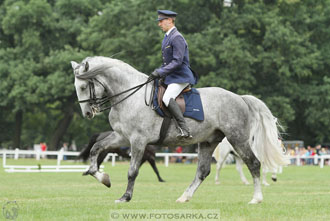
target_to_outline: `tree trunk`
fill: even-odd
[[[13,140],[13,148],[20,148],[21,142],[21,135],[23,119],[23,112],[22,110],[18,110],[15,115],[15,128]]]
[[[52,137],[48,147],[49,147],[49,150],[58,150],[56,149],[60,148],[60,143],[70,124],[73,118],[74,112],[74,104],[72,101],[66,108],[64,111],[64,117],[60,120],[58,122]]]

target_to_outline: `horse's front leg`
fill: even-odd
[[[128,182],[126,191],[123,196],[119,199],[114,202],[119,203],[124,202],[128,202],[131,200],[133,192],[135,181],[136,178],[138,174],[139,169],[142,159],[145,149],[146,145],[141,144],[133,144],[132,142],[131,150],[131,154],[130,167],[128,173]]]
[[[95,143],[92,148],[90,154],[90,158],[91,164],[89,168],[86,172],[83,173],[83,175],[91,175],[97,179],[100,182],[106,186],[110,188],[111,186],[110,178],[108,174],[99,171],[98,159],[100,154],[101,153],[106,150],[109,149],[127,145],[124,138],[116,132],[112,132],[107,136],[103,139]]]

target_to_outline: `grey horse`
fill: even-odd
[[[145,104],[145,96],[149,96],[150,90],[143,89],[151,88],[152,82],[148,83],[142,90],[138,90],[130,96],[126,96],[122,92],[147,82],[148,76],[140,72],[125,62],[110,58],[97,56],[85,58],[81,63],[71,62],[75,79],[74,83],[83,116],[92,119],[100,109],[98,105],[103,104],[104,97],[111,99],[112,106],[109,115],[109,121],[114,132],[104,139],[94,145],[91,151],[91,165],[85,174],[89,174],[108,187],[110,183],[109,175],[98,170],[97,163],[97,157],[105,149],[110,149],[125,146],[131,146],[131,154],[130,167],[128,171],[128,182],[126,191],[120,199],[114,202],[127,202],[131,200],[135,182],[146,145],[156,143],[159,137],[162,119],[157,113]],[[186,122],[191,129],[192,139],[181,139],[177,137],[177,129],[174,123],[170,125],[168,133],[162,144],[168,146],[189,145],[199,143],[197,172],[191,184],[176,201],[179,202],[186,202],[190,200],[199,186],[209,174],[213,151],[225,136],[246,164],[253,178],[254,186],[254,193],[250,204],[260,203],[263,199],[260,181],[260,163],[250,148],[258,148],[265,153],[262,160],[266,168],[272,168],[289,163],[278,143],[278,131],[274,116],[263,102],[255,97],[247,95],[240,96],[224,89],[215,87],[198,89],[202,100],[205,117],[204,121],[200,122],[187,118]]]

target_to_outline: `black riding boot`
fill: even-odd
[[[188,138],[192,138],[192,136],[190,134],[189,129],[187,126],[184,118],[180,108],[176,102],[173,98],[171,98],[169,103],[168,108],[170,112],[177,122],[179,126],[180,131],[181,133],[177,136],[179,137]]]

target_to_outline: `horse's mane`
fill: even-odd
[[[106,69],[123,66],[122,67],[128,72],[132,72],[141,73],[134,68],[128,64],[120,60],[100,56],[96,56],[94,57],[88,57],[83,60],[81,64],[87,63],[92,64],[93,67],[87,71],[82,74],[78,75],[79,74],[74,75],[78,78],[84,80],[93,78],[98,75],[104,73]]]

